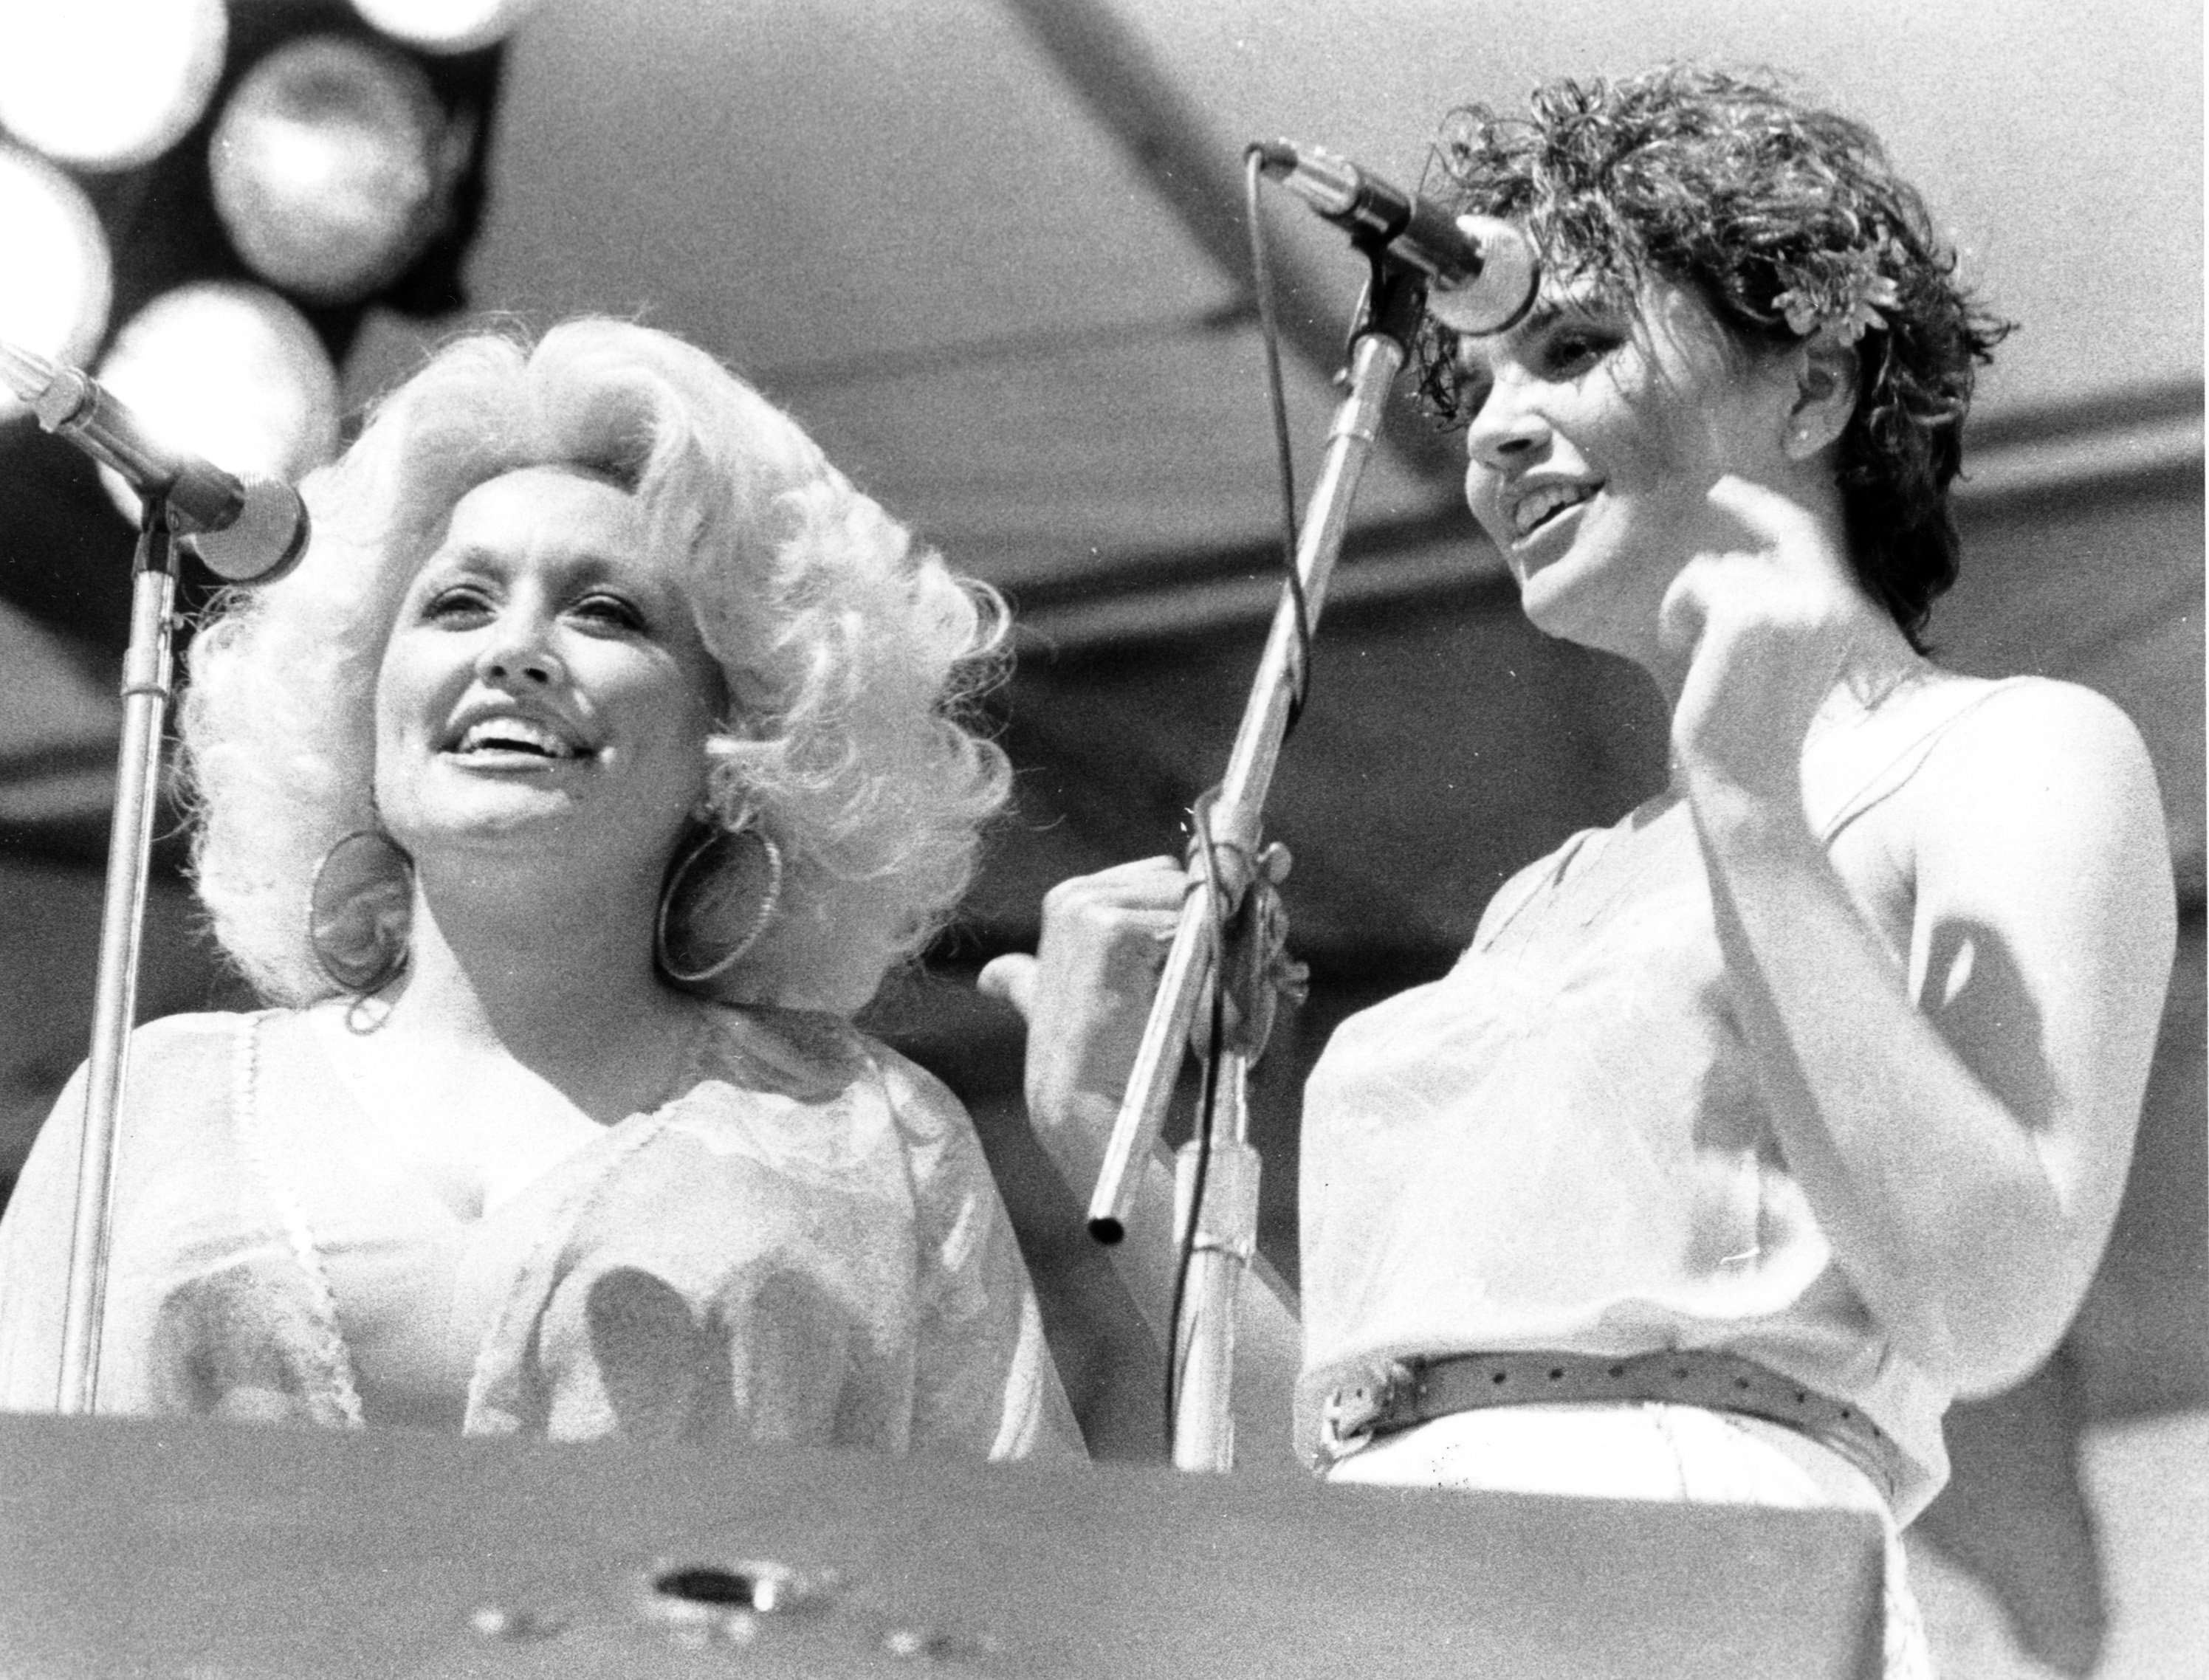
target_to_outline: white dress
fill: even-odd
[[[837,1019],[774,1011],[717,1010],[675,1097],[613,1125],[482,1219],[465,1221],[370,1146],[367,1122],[301,1017],[280,1013],[173,1017],[134,1035],[117,1186],[98,1409],[359,1425],[383,1421],[356,1370],[354,1339],[372,1334],[376,1305],[409,1293],[454,1330],[448,1367],[418,1374],[418,1401],[469,1433],[840,1444],[1002,1458],[1081,1450],[1008,1221],[966,1115],[932,1077]],[[52,1407],[82,1101],[81,1072],[39,1138],[0,1227],[0,1406]]]

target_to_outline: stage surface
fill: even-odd
[[[354,1434],[209,1424],[0,1418],[0,1659],[11,1677],[173,1676],[178,1680],[507,1680],[507,1677],[1261,1676],[1266,1680],[1369,1673],[1637,1680],[1861,1680],[1875,1672],[1881,1536],[1864,1516],[1354,1489],[1127,1469],[994,1468],[833,1452],[529,1444],[391,1431]]]

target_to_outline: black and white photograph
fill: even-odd
[[[1487,1680],[2209,1680],[2209,980],[2205,980],[2204,23],[2182,0],[0,0],[0,1674],[31,1680],[1461,1675]]]

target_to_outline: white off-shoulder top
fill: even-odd
[[[134,1035],[120,1148],[99,1395],[100,1412],[214,1415],[346,1426],[381,1421],[356,1369],[354,1341],[395,1298],[451,1303],[411,1374],[466,1431],[559,1438],[746,1439],[1007,1457],[1081,1450],[1008,1221],[966,1113],[933,1077],[837,1019],[717,1008],[677,1095],[611,1125],[480,1220],[463,1221],[374,1150],[354,1099],[298,1016],[204,1014],[156,1021]],[[39,1140],[0,1226],[0,1407],[52,1408],[85,1077],[79,1071]],[[454,1356],[440,1370],[436,1338],[455,1325]]]

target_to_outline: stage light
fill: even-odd
[[[427,51],[448,53],[471,51],[490,45],[508,34],[535,5],[537,0],[352,0],[358,12],[376,28]]]
[[[339,401],[335,370],[310,326],[292,306],[265,288],[233,282],[206,282],[183,286],[159,297],[122,327],[97,377],[163,441],[238,474],[294,479],[333,457],[338,442]],[[135,523],[138,500],[119,477],[102,468],[101,477],[117,506]]]
[[[449,124],[421,68],[389,50],[334,36],[316,36],[292,43],[266,56],[244,79],[226,105],[212,137],[209,159],[214,204],[240,255],[258,274],[319,303],[347,303],[366,297],[406,266],[439,231],[449,213],[450,188],[473,136]]]
[[[0,0],[0,121],[17,139],[60,161],[96,171],[122,169],[147,161],[172,146],[202,117],[221,73],[227,39],[227,16],[221,0]]]
[[[0,141],[0,338],[53,359],[79,363],[92,354],[105,330],[112,297],[112,267],[106,240],[89,199],[67,176],[33,154]],[[9,390],[0,387],[0,423],[25,411]]]
[[[342,361],[371,308],[434,321],[466,308],[464,267],[486,203],[486,142],[493,129],[507,48],[430,51],[376,31],[348,0],[141,0],[142,19],[123,0],[0,0],[0,87],[26,90],[19,104],[74,117],[92,92],[121,91],[129,53],[211,19],[228,37],[198,116],[166,149],[131,166],[99,173],[59,157],[60,176],[27,163],[0,179],[0,329],[43,353],[89,367],[101,356],[111,328],[177,289],[215,281],[266,286],[297,309],[262,332],[262,351],[293,366],[270,387],[275,406],[309,420],[216,421],[251,351],[185,381],[183,447],[245,470],[295,471],[330,448],[335,406],[328,363]],[[18,607],[116,651],[130,618],[129,530],[111,516],[93,463],[17,413],[0,431],[0,609]],[[29,317],[52,309],[48,293],[85,267],[81,255],[51,258],[30,229],[57,219],[49,206],[27,215],[14,209],[27,169],[45,184],[74,177],[68,202],[88,200],[112,259],[107,303],[81,332],[38,330]],[[355,65],[332,73],[283,71],[286,49],[319,37],[347,40]],[[292,435],[296,426],[307,447],[244,449],[220,440],[225,430]],[[139,322],[111,366],[122,381],[152,327],[173,315],[165,303]],[[472,29],[497,31],[517,15],[511,6],[471,13]],[[39,142],[85,156],[99,148],[39,129]],[[448,20],[478,0],[434,0]],[[320,345],[317,358],[296,328],[303,318]],[[118,101],[127,111],[160,102],[133,95]],[[186,609],[205,579],[186,576]],[[66,212],[63,221],[81,233],[86,219]],[[150,390],[136,395],[151,410],[162,400]],[[0,153],[23,137],[0,132]],[[7,119],[39,129],[34,113]],[[363,78],[358,58],[378,67]]]

